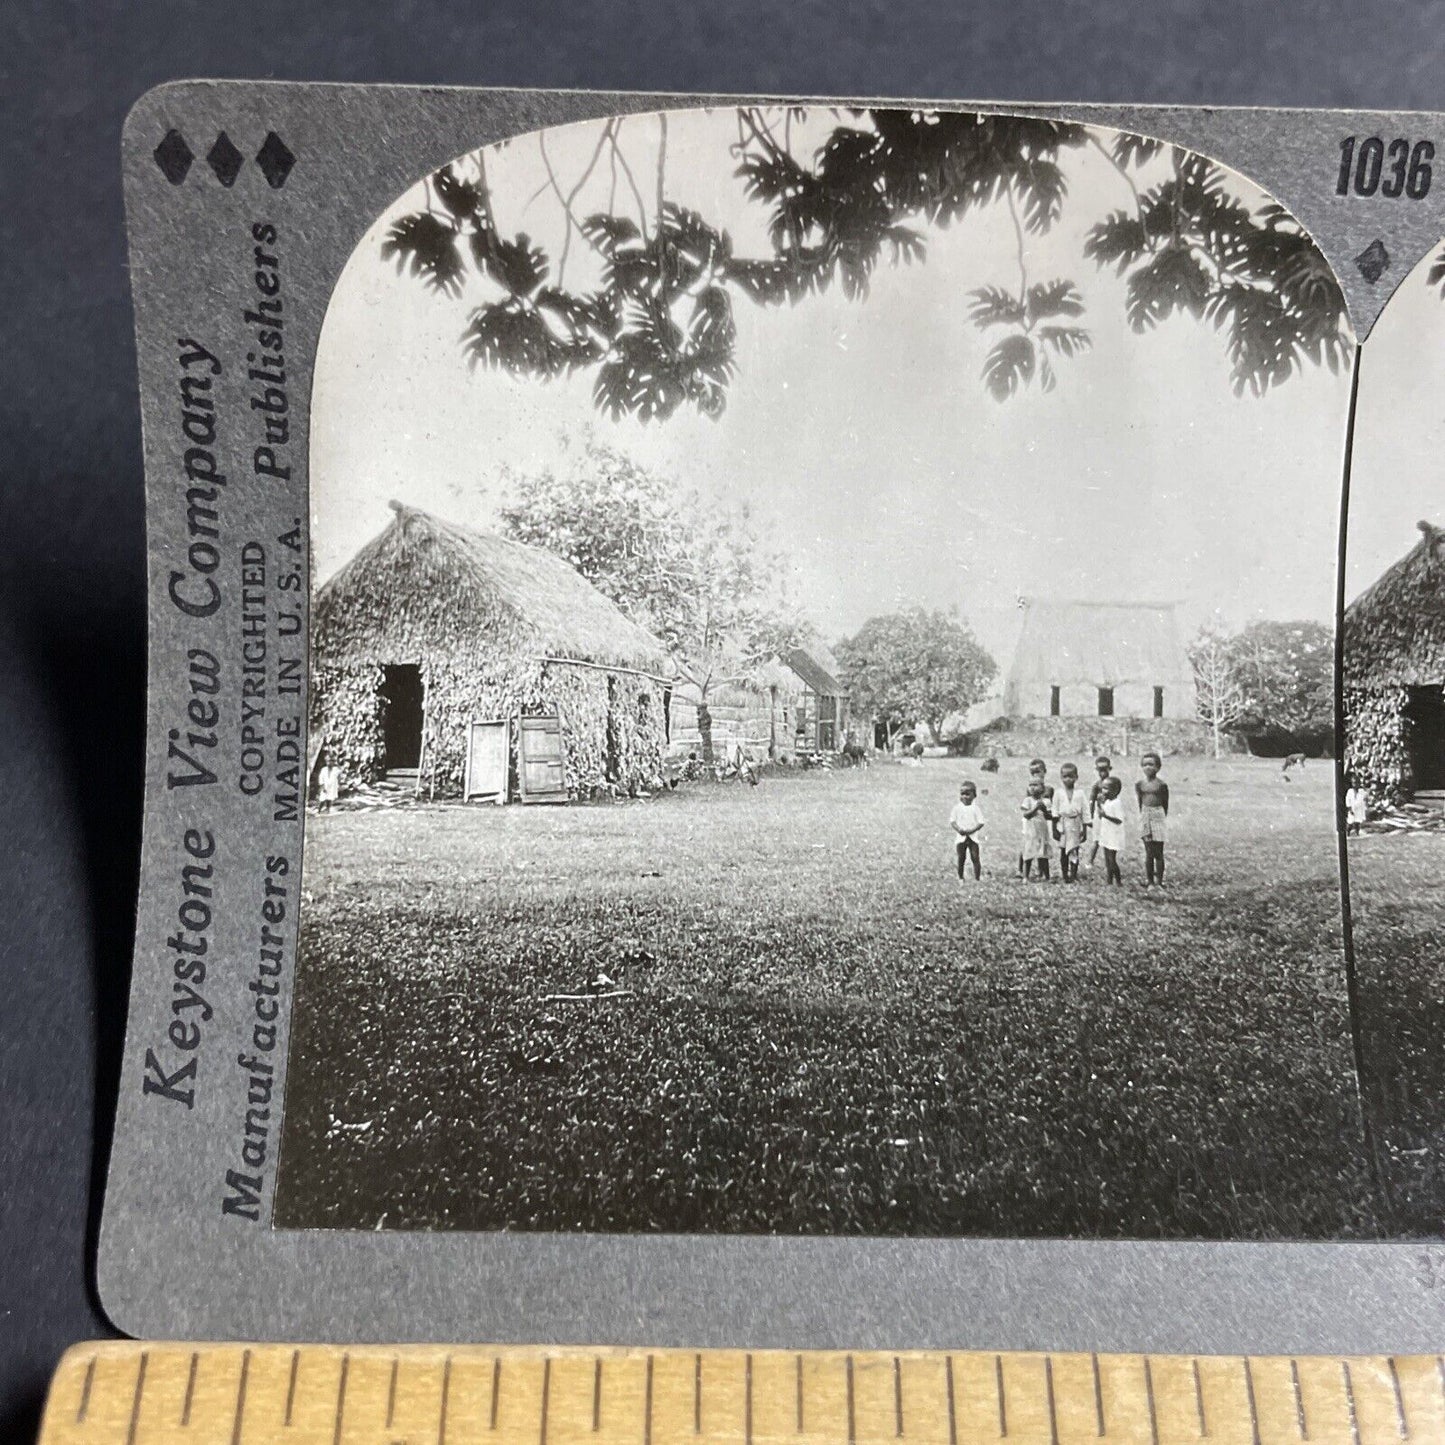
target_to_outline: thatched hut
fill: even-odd
[[[1377,801],[1419,800],[1445,802],[1445,605],[1445,530],[1422,520],[1419,542],[1345,609],[1343,635],[1344,768]]]
[[[798,701],[795,728],[795,746],[800,753],[832,752],[841,749],[849,737],[848,689],[838,676],[841,668],[833,654],[819,640],[813,639],[803,645],[792,648],[785,659],[789,669],[802,683],[802,691]]]
[[[1022,599],[1023,616],[1015,652],[1004,684],[1004,712],[1011,717],[1122,717],[1148,719],[1195,719],[1196,685],[1173,602],[1078,601],[1031,597]]]
[[[672,758],[704,757],[710,742],[713,758],[729,759],[740,749],[756,760],[791,762],[796,746],[795,738],[803,685],[800,677],[776,658],[752,670],[746,678],[710,683],[705,696],[696,682],[680,677],[671,695],[669,754]],[[706,706],[707,738],[700,712]]]
[[[665,647],[561,559],[541,550],[444,521],[393,502],[394,520],[319,590],[312,610],[312,743],[340,767],[344,787],[391,777],[430,795],[484,797],[494,801],[561,801],[609,788],[630,792],[653,785],[661,776],[671,667]]]

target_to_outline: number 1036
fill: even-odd
[[[1341,141],[1341,157],[1336,189],[1338,195],[1398,197],[1403,195],[1417,201],[1428,194],[1432,178],[1431,164],[1436,149],[1430,140],[1410,141],[1402,137],[1387,141],[1375,136],[1364,138],[1350,136]]]

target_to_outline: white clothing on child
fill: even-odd
[[[971,830],[981,828],[984,824],[984,817],[978,803],[966,803],[959,801],[953,808],[949,817],[951,841],[957,844],[961,839],[961,833],[957,830]],[[977,841],[978,835],[976,831],[970,835]]]
[[[1101,796],[1098,803],[1097,824],[1097,841],[1102,848],[1117,852],[1125,846],[1126,836],[1122,795],[1108,800]]]

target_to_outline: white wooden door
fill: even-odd
[[[508,726],[505,720],[474,721],[469,725],[464,787],[464,800],[478,799],[499,803],[506,802],[509,764]]]

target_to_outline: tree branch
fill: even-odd
[[[647,224],[645,204],[631,167],[620,147],[620,131],[625,118],[617,122],[611,141],[614,157],[621,166],[637,203],[639,218],[639,227],[645,237]]]

